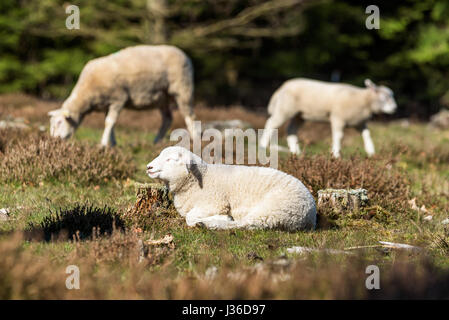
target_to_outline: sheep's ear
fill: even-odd
[[[48,116],[52,117],[61,115],[65,117],[68,121],[73,120],[73,118],[71,116],[69,111],[61,109],[57,109],[48,112]]]
[[[376,87],[376,85],[369,79],[365,79],[364,83],[367,88],[375,89]]]
[[[76,127],[77,127],[79,123],[77,122],[80,120],[74,120],[76,119],[70,112],[66,110],[62,110],[62,114],[65,118],[67,122],[69,122],[71,126]]]
[[[53,110],[48,112],[48,116],[53,117],[61,114],[62,110],[61,112],[61,109],[55,109],[57,110]]]
[[[195,170],[195,168],[196,164],[193,161],[189,160],[185,162],[186,170],[189,172],[191,172]]]
[[[193,162],[194,161],[189,161],[191,162],[187,162],[186,167],[187,171],[193,175],[197,180],[201,189],[203,186],[203,182],[202,175],[198,167],[198,164]]]
[[[68,119],[72,119],[71,118],[70,112],[66,110],[63,110],[61,111],[63,116]]]

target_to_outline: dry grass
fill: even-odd
[[[52,138],[45,134],[36,132],[23,133],[13,130],[0,130],[0,147],[3,155],[0,161],[0,182],[17,182],[31,184],[36,184],[44,180],[72,182],[83,184],[96,183],[104,183],[112,179],[124,179],[132,175],[135,169],[130,158],[117,150],[104,149],[82,142],[72,140],[68,141]]]
[[[418,258],[411,262],[405,257],[397,257],[394,265],[383,265],[381,261],[367,260],[361,256],[350,257],[346,261],[328,256],[318,256],[314,259],[296,260],[284,266],[269,262],[253,267],[234,269],[224,266],[214,275],[205,276],[204,271],[175,276],[175,269],[171,264],[172,249],[166,248],[152,249],[144,260],[139,263],[139,237],[131,234],[127,235],[116,234],[109,238],[97,239],[76,245],[76,250],[57,261],[49,255],[37,255],[23,248],[21,234],[16,234],[12,239],[0,241],[0,255],[5,258],[0,260],[0,299],[60,299],[75,298],[98,299],[142,298],[147,299],[340,299],[384,299],[449,298],[449,272],[437,268],[424,257]],[[369,264],[379,265],[381,272],[381,289],[369,291],[365,286],[366,275],[365,270]],[[72,264],[78,266],[81,273],[80,290],[67,290],[65,286],[65,268]],[[156,264],[162,267],[155,269]]]

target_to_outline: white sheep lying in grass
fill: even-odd
[[[163,45],[157,46],[141,45],[123,49],[116,53],[89,61],[83,69],[76,85],[60,109],[49,112],[51,126],[50,131],[51,135],[65,139],[71,136],[79,125],[85,115],[93,111],[101,111],[106,112],[105,129],[100,143],[104,146],[111,146],[115,145],[114,127],[120,112],[124,108],[140,110],[157,108],[161,111],[162,123],[155,140],[157,142],[164,137],[172,122],[172,116],[169,106],[172,101],[176,103],[185,120],[188,129],[193,136],[193,123],[194,119],[193,106],[193,67],[189,58],[179,48]]]
[[[198,223],[212,229],[247,228],[279,228],[289,230],[295,230],[314,229],[316,224],[316,207],[314,199],[306,187],[297,179],[280,171],[270,168],[235,165],[208,164],[199,157],[182,147],[175,146],[164,149],[159,156],[147,165],[147,172],[150,178],[163,180],[174,196],[174,204],[177,210],[186,220],[188,226],[193,226]]]
[[[375,113],[385,112],[389,114],[394,113],[397,107],[392,90],[384,86],[377,86],[369,79],[365,80],[366,88],[361,88],[346,84],[328,83],[320,81],[305,79],[292,79],[284,83],[273,95],[269,103],[268,110],[270,116],[266,123],[264,134],[260,141],[261,147],[266,148],[269,141],[270,129],[276,129],[283,125],[286,121],[290,120],[287,130],[287,140],[290,152],[300,154],[300,148],[298,142],[297,132],[302,120],[321,121],[330,121],[332,132],[332,152],[335,157],[339,157],[344,126],[354,126],[361,132],[364,142],[365,150],[369,156],[375,153],[374,147],[369,130],[366,125],[367,120]]]

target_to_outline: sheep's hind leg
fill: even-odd
[[[299,116],[294,116],[296,117],[292,118],[287,128],[287,141],[290,152],[299,155],[301,152],[298,139],[297,132],[299,128],[302,123],[302,119],[299,118]]]
[[[115,123],[117,122],[118,117],[123,105],[122,103],[118,104],[114,104],[110,106],[105,120],[105,128],[102,137],[101,141],[101,145],[105,147],[112,147],[116,145],[114,130]]]
[[[171,126],[173,117],[169,108],[168,105],[160,109],[161,114],[162,118],[162,124],[157,135],[154,140],[154,143],[157,143],[163,138],[170,127]]]
[[[191,136],[191,140],[200,139],[201,141],[201,129],[195,126],[194,123],[196,117],[193,111],[193,101],[192,94],[190,93],[188,94],[174,95],[174,99],[179,110],[184,119],[187,129]]]

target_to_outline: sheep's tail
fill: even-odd
[[[268,107],[268,111],[269,115],[272,115],[274,113],[277,106],[279,102],[279,92],[275,92],[270,99]]]

